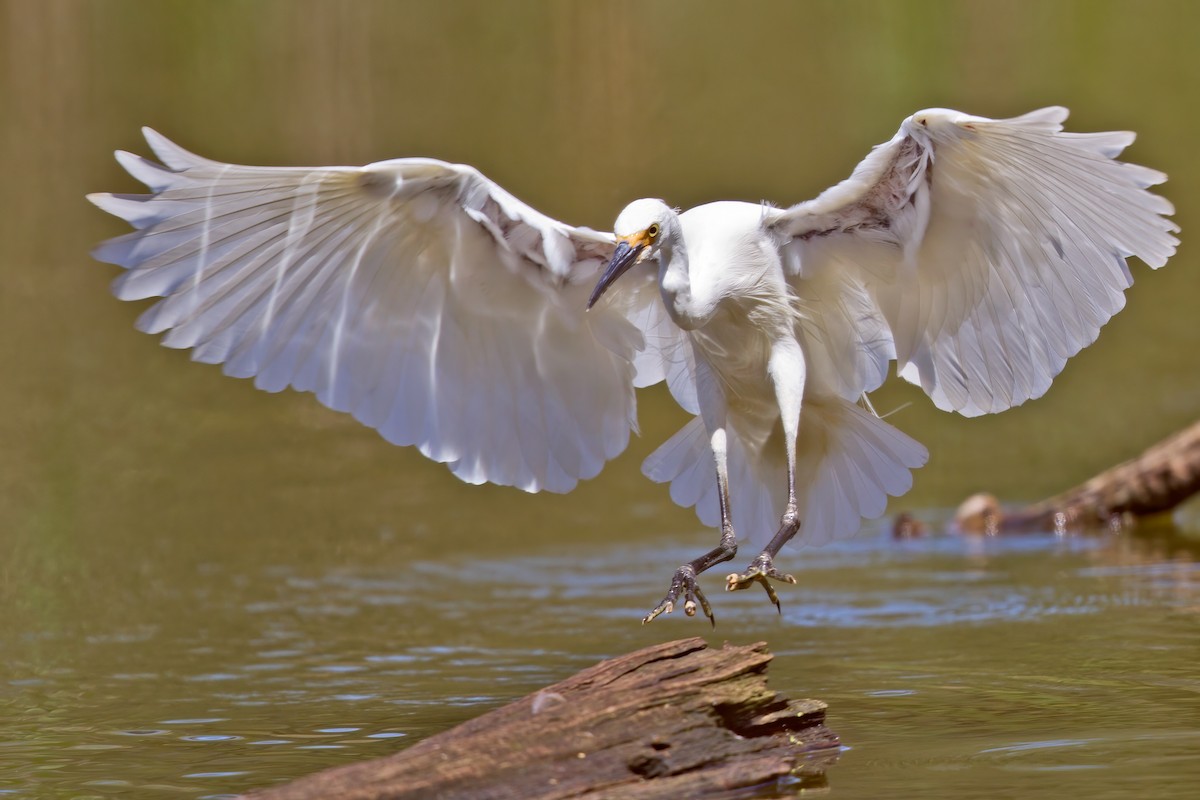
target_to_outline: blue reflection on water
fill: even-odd
[[[402,570],[366,564],[309,574],[282,563],[263,568],[260,576],[239,576],[241,584],[266,583],[275,597],[268,603],[230,593],[229,619],[246,630],[243,638],[205,636],[213,609],[200,605],[197,625],[165,638],[99,634],[85,644],[114,662],[90,696],[119,698],[114,703],[72,707],[75,724],[54,726],[37,715],[78,681],[72,668],[54,668],[9,678],[9,692],[26,693],[27,736],[4,744],[8,753],[57,758],[59,774],[115,781],[114,754],[156,763],[212,793],[262,784],[262,775],[300,775],[318,766],[381,755],[553,682],[601,658],[674,636],[708,634],[708,625],[676,614],[645,628],[637,621],[661,594],[673,568],[705,547],[707,533],[698,531],[667,546],[652,542],[641,548],[569,545],[486,560],[467,556],[409,563]],[[1122,738],[1121,730],[1090,736],[1114,691],[1142,698],[1153,716],[1162,697],[1200,691],[1195,678],[1170,659],[1190,646],[1160,611],[1195,607],[1200,576],[1193,560],[1116,537],[1062,538],[1048,535],[974,540],[946,536],[903,542],[867,535],[822,547],[783,552],[779,566],[797,576],[798,586],[780,588],[783,612],[778,617],[759,591],[724,593],[720,568],[704,578],[719,619],[716,638],[768,638],[777,657],[772,680],[802,686],[832,703],[853,758],[898,759],[886,742],[945,740],[948,749],[928,760],[929,769],[954,772],[978,760],[1006,770],[1048,773],[1098,769],[1148,747],[1160,752],[1175,739]],[[1118,634],[1155,648],[1157,674],[1106,645]],[[1059,735],[1037,735],[1064,707],[1089,724]],[[1147,607],[1161,627],[1120,615]],[[1061,627],[1062,622],[1094,619],[1099,627]],[[1127,754],[1108,757],[1120,745]]]

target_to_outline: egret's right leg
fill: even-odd
[[[730,511],[727,454],[728,448],[726,400],[714,373],[703,355],[694,351],[697,397],[701,417],[708,432],[716,473],[721,524],[721,537],[718,545],[701,556],[680,566],[674,574],[667,595],[643,620],[644,625],[663,613],[670,613],[679,597],[684,596],[684,611],[689,616],[695,615],[697,602],[707,618],[715,627],[715,620],[710,605],[697,583],[697,576],[715,565],[731,559],[737,554],[737,543]]]
[[[674,574],[667,595],[643,620],[643,624],[648,623],[661,614],[673,611],[675,603],[682,593],[685,599],[684,610],[688,616],[695,616],[697,602],[710,622],[715,626],[715,619],[710,605],[697,583],[697,576],[715,565],[731,559],[737,554],[737,543],[729,508],[727,453],[727,434],[723,426],[716,429],[709,437],[716,467],[721,524],[721,537],[718,545],[703,555],[679,567]]]

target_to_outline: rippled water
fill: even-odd
[[[324,570],[282,559],[244,572],[203,565],[188,579],[195,597],[188,618],[170,627],[137,620],[55,635],[10,628],[3,639],[4,742],[0,742],[0,791],[20,797],[220,796],[306,774],[318,768],[384,754],[544,686],[604,657],[666,637],[703,633],[714,644],[766,639],[775,655],[770,682],[786,695],[824,698],[845,748],[827,774],[828,785],[839,795],[873,798],[883,793],[930,797],[996,796],[988,786],[1031,797],[1098,796],[1191,797],[1200,778],[1200,684],[1194,662],[1200,650],[1200,573],[1192,548],[1170,531],[1151,531],[1143,537],[971,539],[943,537],[899,544],[873,534],[787,559],[800,585],[785,592],[781,617],[756,593],[714,594],[719,626],[713,632],[697,620],[667,619],[643,628],[637,621],[692,542],[648,546],[632,541],[526,548],[507,557],[370,564]]]

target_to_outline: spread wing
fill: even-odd
[[[809,294],[837,298],[807,318],[808,337],[832,342],[842,355],[826,366],[835,388],[845,397],[877,386],[888,357],[896,357],[901,376],[923,387],[939,408],[975,415],[1000,411],[1043,394],[1069,358],[1096,338],[1100,329],[1124,304],[1124,290],[1133,282],[1126,260],[1131,254],[1157,269],[1174,253],[1177,243],[1170,202],[1146,189],[1165,180],[1163,173],[1115,160],[1135,136],[1130,132],[1063,133],[1066,108],[1046,108],[1014,119],[992,120],[943,109],[921,111],[905,120],[895,138],[875,148],[848,179],[812,200],[776,213],[768,224],[781,237],[787,267],[802,305]]]
[[[118,161],[153,192],[149,195],[91,195],[97,206],[132,223],[134,232],[99,245],[94,257],[127,268],[113,287],[119,299],[164,298],[140,317],[139,329],[164,335],[165,346],[192,349],[194,360],[222,364],[229,375],[254,378],[259,389],[312,391],[328,407],[351,414],[396,444],[416,445],[428,457],[447,464],[463,480],[563,492],[596,473],[625,448],[637,417],[633,387],[644,336],[630,318],[656,297],[656,292],[623,291],[625,305],[605,303],[584,314],[591,283],[615,247],[612,235],[558,223],[521,202],[472,168],[428,159],[398,159],[356,168],[270,168],[229,165],[197,157],[147,129],[146,138],[164,166],[121,152]],[[662,376],[642,375],[639,386]]]

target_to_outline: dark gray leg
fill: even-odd
[[[726,434],[725,429],[721,426],[710,437],[717,474],[718,494],[721,518],[721,538],[718,546],[699,557],[679,567],[674,574],[668,592],[661,602],[643,619],[643,624],[648,623],[661,614],[673,612],[675,603],[682,593],[685,600],[684,611],[689,616],[695,616],[697,603],[715,628],[715,619],[709,604],[696,580],[699,575],[713,566],[733,558],[737,551],[737,544],[729,509]]]
[[[753,583],[761,584],[776,607],[781,612],[780,602],[769,580],[775,580],[792,584],[797,583],[792,575],[778,572],[773,563],[773,559],[784,545],[796,535],[801,525],[797,510],[796,487],[796,453],[801,406],[806,376],[806,370],[802,350],[794,340],[787,339],[775,343],[769,365],[769,370],[774,383],[779,406],[787,453],[787,482],[788,496],[786,508],[781,518],[779,529],[766,547],[742,573],[733,573],[727,576],[727,591],[746,589]]]

